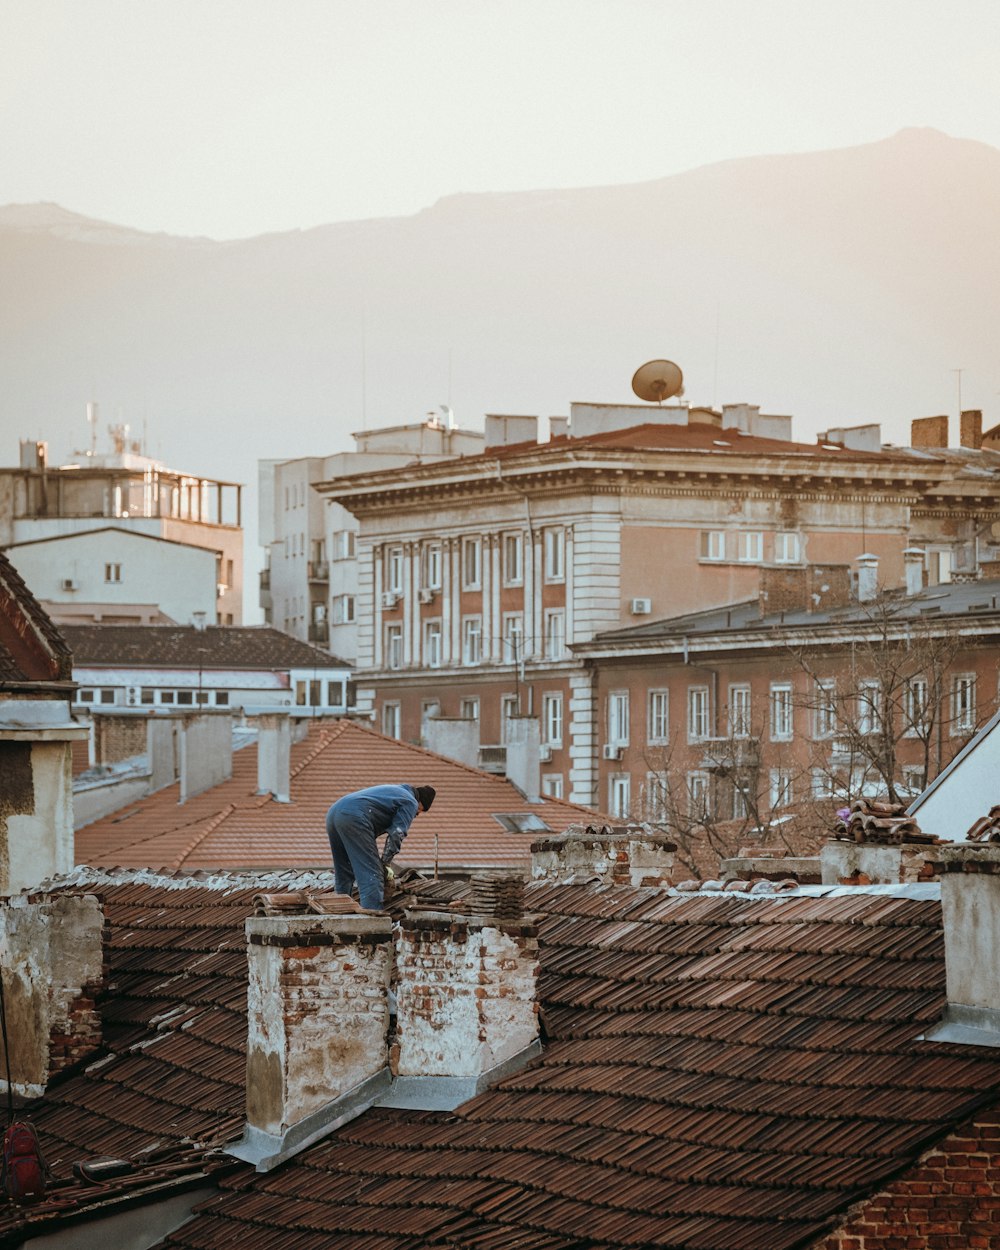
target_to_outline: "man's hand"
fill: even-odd
[[[390,864],[383,862],[382,865],[384,889],[384,897],[386,898],[394,892],[395,886],[395,874]]]

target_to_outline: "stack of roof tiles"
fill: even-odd
[[[463,900],[472,913],[504,919],[518,919],[523,915],[524,903],[524,881],[520,878],[509,877],[502,878],[477,874],[472,877],[468,891]]]
[[[966,835],[968,841],[989,842],[995,842],[1000,841],[1000,803],[991,807],[988,815],[978,818],[971,827]]]
[[[861,799],[855,801],[844,824],[848,837],[859,843],[871,843],[895,845],[906,843],[934,844],[939,840],[934,835],[923,833],[914,819],[906,814],[906,807],[902,804]]]

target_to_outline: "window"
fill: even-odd
[[[462,618],[462,639],[463,643],[462,662],[466,665],[475,665],[481,662],[481,620],[479,616]]]
[[[385,702],[382,707],[382,731],[385,736],[397,739],[401,738],[401,706],[399,702]]]
[[[332,618],[334,624],[346,624],[355,622],[355,596],[347,594],[343,594],[332,597]]]
[[[118,583],[122,582],[121,563],[106,563],[104,567],[104,579],[106,583]]]
[[[619,775],[611,778],[609,784],[609,806],[610,814],[619,819],[627,819],[630,811],[630,777],[626,775]]]
[[[524,657],[523,628],[523,615],[519,613],[506,613],[503,618],[503,662],[513,664],[519,663]]]
[[[800,556],[800,547],[799,534],[792,532],[780,532],[775,535],[775,551],[774,558],[776,563],[798,563]]]
[[[385,658],[386,666],[391,669],[399,669],[402,665],[402,625],[398,623],[390,623],[385,626]]]
[[[763,543],[763,536],[761,532],[742,531],[738,535],[738,561],[743,562],[758,562],[762,561]]]
[[[608,744],[614,746],[627,746],[629,742],[629,691],[619,691],[610,693],[608,697]]]
[[[864,681],[860,683],[857,706],[857,730],[859,734],[865,735],[877,733],[881,730],[880,699],[880,685],[878,681]]]
[[[925,677],[913,677],[907,681],[904,692],[904,713],[906,724],[904,731],[905,736],[919,736],[927,732],[929,718],[928,683]]]
[[[926,786],[925,771],[922,765],[905,765],[902,770],[903,784],[907,791],[914,796],[920,793]]]
[[[668,776],[666,772],[650,771],[647,775],[646,782],[645,803],[647,819],[652,822],[665,822],[668,818],[668,808],[669,786]]]
[[[541,791],[543,796],[559,799],[564,798],[564,780],[562,774],[543,774],[541,780]]]
[[[793,793],[792,774],[788,769],[770,769],[770,804],[772,809],[776,809],[789,806],[793,800]]]
[[[724,561],[726,552],[725,531],[702,531],[700,553],[702,559],[713,561]]]
[[[440,543],[430,543],[424,549],[424,588],[440,591],[442,584],[442,548]]]
[[[811,772],[811,795],[814,800],[823,800],[833,797],[834,791],[834,785],[833,778],[823,768],[813,768]]]
[[[516,694],[506,694],[501,696],[500,717],[500,741],[505,745],[508,741],[508,722],[511,717],[518,715],[519,700]]]
[[[481,586],[482,561],[482,540],[478,537],[465,537],[462,544],[463,589],[475,589]]]
[[[403,549],[399,547],[389,548],[387,568],[387,588],[390,593],[401,594],[403,589]]]
[[[976,717],[975,674],[960,674],[953,677],[952,690],[952,734],[966,734],[974,731]]]
[[[503,541],[503,577],[505,585],[513,585],[520,584],[523,580],[523,542],[522,535],[518,533],[504,534]]]
[[[142,705],[150,705],[155,703],[155,691],[150,688],[141,688],[140,701]]]
[[[669,739],[669,691],[664,689],[649,690],[648,706],[647,741],[652,744],[659,744],[666,743]]]
[[[546,746],[558,748],[562,746],[563,730],[563,697],[561,693],[548,693],[543,696],[543,711],[542,726],[543,742]]]
[[[565,530],[561,528],[546,528],[544,532],[544,560],[545,578],[547,582],[563,581],[565,577]]]
[[[440,620],[429,620],[424,623],[423,648],[423,656],[425,665],[432,668],[440,667],[442,662],[442,629]]]
[[[792,738],[793,726],[792,686],[788,683],[772,683],[770,689],[770,725],[771,739],[775,741],[786,741]]]
[[[84,704],[90,704],[96,701],[95,693],[94,689],[81,687],[77,690],[75,698],[77,702]]]
[[[692,742],[707,738],[709,734],[709,692],[707,686],[690,686],[688,690],[688,737]]]
[[[833,679],[816,680],[814,691],[813,726],[813,735],[815,739],[824,739],[832,737],[837,732],[836,684]]]
[[[738,772],[733,775],[730,791],[730,812],[732,820],[744,820],[750,815],[751,779],[745,772]]]
[[[460,702],[460,716],[463,718],[478,721],[480,714],[480,699],[475,698],[463,698]]]
[[[289,507],[289,487],[286,485],[284,488],[284,507],[287,511]]]
[[[334,532],[333,537],[333,560],[342,560],[354,558],[356,553],[356,535],[354,530],[343,530]]]
[[[175,704],[175,692],[172,690],[161,690],[159,697],[160,704]]]
[[[687,786],[689,816],[699,821],[704,820],[710,815],[710,805],[709,774],[701,770],[696,770],[688,773],[686,778]]]
[[[178,690],[176,696],[176,701],[178,705],[192,705],[194,701],[193,696],[193,692],[190,690]]]
[[[751,687],[746,684],[734,684],[729,686],[728,697],[728,727],[730,736],[734,738],[748,738],[751,733]]]
[[[215,702],[217,706],[228,706],[230,701],[230,696],[228,691],[215,691]]]
[[[565,657],[565,613],[563,609],[545,611],[545,646],[546,660],[559,660]]]

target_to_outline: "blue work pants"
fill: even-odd
[[[356,881],[358,887],[360,906],[372,910],[381,910],[383,906],[383,870],[376,842],[376,833],[369,819],[355,804],[343,804],[339,800],[327,812],[326,825],[334,863],[336,892],[349,896]]]

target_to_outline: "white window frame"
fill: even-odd
[[[867,679],[860,682],[858,686],[857,709],[857,730],[860,735],[878,734],[881,730],[881,689],[879,680]]]
[[[688,816],[698,821],[703,821],[709,818],[711,814],[711,799],[710,774],[705,770],[690,770],[685,777],[687,796]]]
[[[392,594],[401,595],[403,591],[403,577],[404,555],[402,546],[390,547],[387,554],[386,581],[387,589]]]
[[[760,563],[763,559],[763,533],[759,531],[738,531],[737,556],[739,563]]]
[[[559,692],[550,692],[543,695],[543,713],[542,724],[543,744],[554,749],[560,749],[563,744],[563,734],[564,718],[563,695]]]
[[[480,699],[477,697],[468,697],[460,699],[460,717],[468,719],[472,719],[478,722],[480,718]]]
[[[382,732],[384,736],[398,740],[401,738],[401,703],[397,701],[390,701],[382,703],[381,716]]]
[[[609,779],[608,791],[609,799],[609,813],[615,818],[624,820],[629,818],[631,803],[631,779],[629,774],[614,774]]]
[[[462,587],[466,590],[480,589],[482,584],[482,538],[478,536],[465,536],[462,540]]]
[[[667,771],[648,771],[646,777],[645,800],[646,819],[654,823],[664,823],[668,818],[669,777]]]
[[[338,561],[356,558],[356,531],[347,529],[334,532],[333,541],[334,560]]]
[[[503,562],[503,581],[505,586],[515,586],[523,583],[524,550],[523,535],[519,532],[512,532],[503,534],[502,558]]]
[[[815,680],[814,689],[813,726],[813,739],[817,741],[828,740],[836,736],[838,725],[836,698],[836,681],[830,677]]]
[[[709,530],[701,532],[700,559],[711,562],[724,562],[726,558],[726,530]]]
[[[512,612],[503,614],[503,662],[509,664],[520,663],[524,658],[524,631],[523,612]]]
[[[561,582],[565,581],[565,553],[566,533],[564,527],[548,527],[543,530],[544,564],[544,578],[547,583]]]
[[[356,619],[356,603],[355,596],[347,593],[333,596],[333,624],[354,624]]]
[[[902,778],[904,786],[908,789],[920,793],[926,788],[926,776],[924,766],[919,765],[903,765],[902,770]]]
[[[629,743],[629,734],[630,702],[628,690],[609,691],[607,707],[607,720],[608,744],[614,747],[626,747]]]
[[[927,731],[927,714],[929,710],[929,685],[926,677],[918,675],[907,680],[904,690],[904,716],[905,720],[904,737],[918,737]]]
[[[669,690],[665,688],[653,688],[648,691],[647,708],[647,742],[652,745],[661,745],[669,743]]]
[[[122,581],[122,566],[120,562],[107,562],[105,565],[105,583],[112,584],[120,584]]]
[[[482,618],[478,615],[462,617],[462,663],[466,666],[472,666],[479,665],[482,660]]]
[[[545,636],[545,649],[546,659],[553,661],[564,660],[566,652],[565,612],[563,608],[546,610],[544,622]]]
[[[775,533],[775,540],[774,557],[775,563],[788,564],[796,564],[800,562],[801,543],[799,534],[795,532],[784,531]]]
[[[692,685],[687,688],[687,736],[689,742],[697,742],[706,740],[710,735],[710,714],[709,689],[707,685]]]
[[[401,622],[390,622],[385,625],[385,667],[392,670],[402,669],[403,657],[403,627]]]
[[[543,796],[555,799],[562,799],[564,796],[564,776],[560,773],[548,773],[541,776],[541,792]]]
[[[964,736],[974,732],[976,717],[976,675],[972,673],[962,673],[953,675],[952,684],[952,713],[951,736]]]
[[[751,721],[752,698],[751,687],[749,683],[731,683],[728,688],[728,728],[730,736],[735,739],[745,739],[751,737]]]
[[[443,651],[442,646],[443,640],[442,623],[439,618],[424,620],[423,625],[423,650],[424,664],[430,668],[441,668]]]
[[[773,682],[770,686],[769,695],[770,717],[770,741],[792,741],[794,728],[793,688],[791,682]]]
[[[426,589],[435,590],[440,590],[442,586],[442,547],[440,543],[428,543],[424,549],[424,585]]]
[[[791,805],[794,801],[793,776],[791,770],[784,768],[771,768],[769,782],[769,796],[771,810],[777,810]]]

